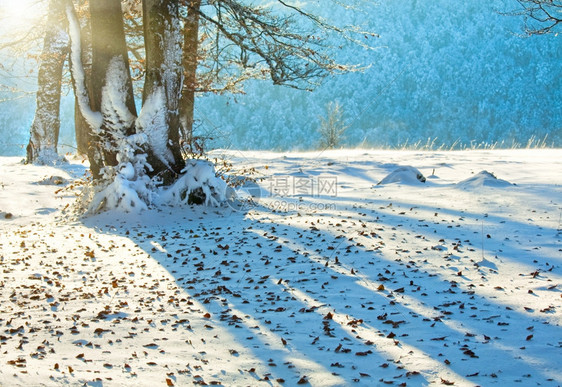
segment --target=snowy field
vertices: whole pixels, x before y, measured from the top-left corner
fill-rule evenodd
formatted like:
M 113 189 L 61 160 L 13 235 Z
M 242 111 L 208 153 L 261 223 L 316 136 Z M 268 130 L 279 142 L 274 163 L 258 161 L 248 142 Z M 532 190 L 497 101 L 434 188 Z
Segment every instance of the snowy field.
M 562 384 L 562 150 L 528 150 L 447 152 L 339 151 L 308 153 L 227 152 L 235 167 L 255 167 L 261 180 L 253 202 L 238 202 L 221 208 L 195 207 L 154 209 L 140 214 L 107 213 L 79 220 L 68 215 L 74 199 L 73 181 L 86 171 L 78 160 L 61 167 L 24 166 L 16 157 L 0 157 L 0 385 L 176 386 L 185 385 L 355 385 L 558 386 Z

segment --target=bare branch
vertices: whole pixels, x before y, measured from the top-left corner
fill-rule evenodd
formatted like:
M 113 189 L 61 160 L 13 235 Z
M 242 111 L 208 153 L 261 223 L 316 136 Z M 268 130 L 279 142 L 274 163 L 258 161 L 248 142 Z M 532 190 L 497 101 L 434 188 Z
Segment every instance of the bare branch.
M 557 27 L 562 23 L 562 2 L 558 0 L 517 0 L 522 7 L 522 11 L 518 11 L 514 14 L 520 15 L 525 17 L 525 33 L 529 35 L 540 35 L 558 32 L 557 31 Z

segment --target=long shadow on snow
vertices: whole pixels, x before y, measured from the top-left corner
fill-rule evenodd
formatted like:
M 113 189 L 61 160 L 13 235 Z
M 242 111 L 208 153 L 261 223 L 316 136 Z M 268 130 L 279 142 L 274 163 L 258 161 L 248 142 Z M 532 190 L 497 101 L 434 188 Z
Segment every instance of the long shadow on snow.
M 279 259 L 259 254 L 260 245 L 264 246 L 268 240 L 240 228 L 245 222 L 242 214 L 236 213 L 226 217 L 221 216 L 191 223 L 161 226 L 160 230 L 150 227 L 151 238 L 144 234 L 127 233 L 127 229 L 118 225 L 104 226 L 94 220 L 85 224 L 97 228 L 100 233 L 119 234 L 132 240 L 176 278 L 177 285 L 203 304 L 213 316 L 212 323 L 221 326 L 238 339 L 239 343 L 250 349 L 269 371 L 269 380 L 260 379 L 267 383 L 278 378 L 286 379 L 289 385 L 294 385 L 305 376 L 314 384 L 344 385 L 362 380 L 370 386 L 373 376 L 359 370 L 373 370 L 373 361 L 382 365 L 389 360 L 380 356 L 368 344 L 369 357 L 351 354 L 351 362 L 342 359 L 349 349 L 334 351 L 342 340 L 354 342 L 340 326 L 324 322 L 324 316 L 313 313 L 308 304 L 295 298 L 281 284 L 270 279 L 270 267 L 282 265 Z M 390 368 L 377 369 L 376 378 L 390 380 L 403 374 L 403 370 Z M 192 242 L 186 245 L 185 240 L 167 243 L 162 242 L 162 236 L 168 238 L 177 231 L 183 233 Z M 174 252 L 191 248 L 189 256 Z M 166 248 L 166 253 L 153 248 L 155 244 Z M 318 372 L 324 373 L 323 380 L 317 377 Z M 339 376 L 345 367 L 347 375 Z M 302 328 L 292 330 L 291 325 Z M 330 334 L 323 336 L 328 330 Z M 250 222 L 249 229 L 254 222 Z
M 335 285 L 331 280 L 319 287 L 316 281 L 296 280 L 303 291 L 316 296 L 320 302 L 328 303 L 333 307 L 386 333 L 403 327 L 396 321 L 405 320 L 404 329 L 411 324 L 410 329 L 416 332 L 415 338 L 399 339 L 421 349 L 436 358 L 465 358 L 468 362 L 450 365 L 460 374 L 471 375 L 478 372 L 490 375 L 497 374 L 502 370 L 494 369 L 494 359 L 507 356 L 513 359 L 509 366 L 512 375 L 534 373 L 528 361 L 540 361 L 544 364 L 550 364 L 553 370 L 557 369 L 556 364 L 552 363 L 557 351 L 555 344 L 538 359 L 525 359 L 525 352 L 519 349 L 522 345 L 544 347 L 551 337 L 560 337 L 560 328 L 553 326 L 545 326 L 545 336 L 538 339 L 545 341 L 529 343 L 524 340 L 528 333 L 527 327 L 543 322 L 512 310 L 506 309 L 506 305 L 494 304 L 493 300 L 479 296 L 469 289 L 459 288 L 457 282 L 423 270 L 423 266 L 402 262 L 395 262 L 393 256 L 380 261 L 381 255 L 370 252 L 352 243 L 353 248 L 357 250 L 357 254 L 353 254 L 353 263 L 345 264 L 349 260 L 339 254 L 344 270 L 337 270 L 338 276 L 345 275 L 353 279 L 354 287 L 343 289 L 348 299 L 343 307 L 334 304 L 334 299 L 341 301 L 342 294 L 326 295 L 326 289 Z M 370 312 L 364 309 L 372 299 L 356 297 L 365 293 L 365 288 L 370 289 L 370 294 L 380 301 Z M 335 238 L 331 233 L 314 231 L 314 239 L 330 241 Z M 435 337 L 433 325 L 441 321 L 448 325 L 438 330 L 447 332 L 446 336 Z M 394 292 L 376 292 L 377 284 L 387 284 L 391 281 Z M 476 312 L 488 314 L 485 316 L 468 316 L 475 312 L 472 305 L 483 306 L 488 310 Z M 470 346 L 486 343 L 485 347 L 478 350 L 477 358 L 471 355 Z M 497 336 L 506 336 L 507 325 L 518 334 L 511 334 L 496 343 L 493 338 Z M 288 225 L 276 226 L 277 232 L 293 233 Z M 369 264 L 373 266 L 372 275 L 358 275 Z M 359 270 L 354 263 L 363 258 L 370 261 Z M 312 251 L 309 256 L 316 254 L 318 264 L 329 257 Z M 449 316 L 463 314 L 459 321 Z M 387 305 L 389 296 L 397 299 Z M 297 249 L 306 251 L 306 246 L 300 245 Z M 430 292 L 436 292 L 431 298 L 426 295 Z M 333 259 L 327 264 L 332 268 Z M 385 325 L 389 320 L 395 324 Z M 339 250 L 344 250 L 344 246 L 339 246 Z M 299 228 L 300 233 L 307 232 Z M 356 274 L 350 273 L 353 268 Z M 426 287 L 420 289 L 419 284 Z M 379 275 L 373 275 L 378 270 Z
M 452 209 L 441 206 L 432 207 L 412 202 L 406 202 L 398 198 L 394 199 L 364 199 L 359 203 L 356 198 L 350 198 L 339 196 L 334 198 L 326 198 L 325 200 L 335 203 L 338 207 L 350 212 L 364 211 L 366 216 L 357 219 L 382 224 L 399 225 L 404 228 L 409 228 L 413 233 L 431 235 L 438 241 L 444 235 L 451 234 L 451 229 L 459 231 L 456 240 L 464 242 L 469 238 L 475 241 L 472 247 L 480 249 L 480 242 L 482 235 L 482 227 L 485 222 L 484 233 L 503 228 L 509 225 L 511 229 L 518 230 L 520 237 L 535 238 L 534 244 L 538 244 L 537 237 L 551 242 L 554 247 L 554 241 L 559 234 L 553 222 L 553 227 L 546 227 L 523 222 L 499 215 L 486 213 L 472 213 L 466 210 Z M 523 261 L 519 263 L 531 265 L 533 259 L 546 260 L 562 263 L 561 259 L 553 255 L 545 258 L 544 252 L 521 250 L 517 235 L 500 234 L 503 239 L 499 240 L 497 236 L 493 236 L 485 241 L 485 246 L 498 245 L 503 247 L 502 251 L 485 251 L 489 254 L 500 255 L 504 259 L 512 260 L 519 256 L 525 256 L 529 262 Z M 425 212 L 426 216 L 414 217 L 418 211 Z M 437 211 L 439 216 L 431 217 Z M 450 219 L 442 219 L 444 215 Z M 388 208 L 392 202 L 392 209 Z M 432 234 L 428 234 L 431 229 Z
M 177 278 L 177 284 L 207 306 L 221 320 L 214 322 L 222 325 L 261 358 L 268 357 L 272 374 L 296 382 L 303 374 L 301 369 L 306 361 L 313 361 L 325 369 L 344 374 L 350 384 L 356 379 L 368 383 L 368 375 L 381 381 L 404 377 L 406 370 L 411 378 L 419 378 L 410 364 L 407 369 L 388 367 L 388 361 L 401 362 L 389 348 L 404 344 L 438 361 L 452 359 L 450 369 L 459 375 L 472 375 L 470 382 L 493 382 L 493 374 L 503 371 L 494 366 L 494 359 L 507 356 L 511 358 L 509 374 L 520 375 L 535 373 L 522 352 L 517 351 L 520 341 L 514 339 L 507 342 L 494 343 L 495 334 L 506 335 L 495 322 L 508 322 L 524 335 L 524 328 L 537 322 L 529 317 L 495 304 L 468 291 L 461 291 L 449 281 L 400 262 L 382 259 L 378 254 L 357 246 L 356 259 L 372 260 L 372 273 L 358 275 L 350 273 L 353 266 L 314 259 L 316 243 L 311 242 L 309 247 L 290 238 L 310 232 L 298 227 L 246 220 L 240 213 L 165 228 L 166 232 L 183 232 L 189 237 L 189 228 L 204 236 L 191 241 L 190 247 L 198 247 L 200 251 L 185 257 L 174 256 L 180 245 L 169 243 L 165 246 L 167 253 L 154 251 L 153 240 L 128 236 Z M 470 324 L 460 323 L 449 316 L 460 314 L 467 319 L 460 305 L 487 305 L 487 318 L 470 320 Z M 349 317 L 347 322 L 325 319 L 327 309 Z M 389 340 L 375 345 L 373 340 L 357 337 L 359 331 Z M 332 240 L 336 238 L 331 232 L 316 231 L 309 237 Z M 392 290 L 378 291 L 372 285 L 392 282 Z M 557 370 L 547 352 L 540 361 Z M 559 331 L 552 327 L 544 328 L 554 337 L 559 337 Z M 423 290 L 436 292 L 435 299 L 422 295 Z M 445 336 L 435 337 L 434 328 L 437 324 Z M 393 278 L 383 282 L 375 272 L 381 273 Z M 114 230 L 101 228 L 103 232 L 114 233 Z M 420 290 L 416 282 L 426 285 Z M 210 230 L 218 231 L 211 237 Z M 428 313 L 434 307 L 435 314 Z

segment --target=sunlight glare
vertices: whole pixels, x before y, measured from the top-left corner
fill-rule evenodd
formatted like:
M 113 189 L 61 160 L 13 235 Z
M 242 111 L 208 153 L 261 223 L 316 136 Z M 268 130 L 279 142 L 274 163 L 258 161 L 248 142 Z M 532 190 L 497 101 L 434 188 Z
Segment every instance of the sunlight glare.
M 15 28 L 30 27 L 34 20 L 40 17 L 44 14 L 45 1 L 37 0 L 0 0 L 0 20 L 3 27 L 7 29 Z

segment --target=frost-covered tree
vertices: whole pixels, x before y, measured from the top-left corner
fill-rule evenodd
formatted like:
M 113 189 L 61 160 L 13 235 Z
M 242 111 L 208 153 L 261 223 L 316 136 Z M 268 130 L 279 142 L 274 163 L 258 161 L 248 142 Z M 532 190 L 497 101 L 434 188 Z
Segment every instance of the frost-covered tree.
M 335 33 L 360 45 L 371 34 L 354 27 L 338 27 L 294 4 L 281 0 L 261 4 L 237 0 L 102 0 L 88 1 L 90 38 L 84 40 L 84 33 L 88 28 L 81 24 L 73 0 L 51 0 L 64 3 L 69 25 L 71 73 L 80 120 L 87 125 L 86 143 L 92 174 L 98 185 L 94 206 L 110 206 L 125 202 L 125 207 L 142 207 L 153 200 L 150 192 L 157 184 L 174 185 L 175 200 L 184 200 L 197 181 L 206 202 L 218 202 L 217 197 L 209 198 L 221 190 L 220 198 L 225 198 L 222 185 L 205 176 L 195 179 L 190 175 L 209 169 L 185 160 L 185 143 L 191 142 L 195 93 L 203 91 L 235 91 L 239 84 L 248 78 L 270 78 L 274 84 L 308 89 L 327 74 L 353 71 L 357 67 L 338 63 L 323 44 L 325 35 Z M 129 57 L 131 52 L 144 71 L 144 85 L 142 89 L 142 105 L 137 115 Z M 141 38 L 125 34 L 125 25 L 132 25 L 135 32 L 142 28 Z M 124 23 L 123 3 L 128 10 L 135 9 L 136 14 L 127 15 L 129 23 Z M 91 56 L 91 70 L 87 71 L 85 64 Z M 91 55 L 84 52 L 91 45 Z
M 559 27 L 562 23 L 562 1 L 556 0 L 518 0 L 519 4 L 523 7 L 523 11 L 518 13 L 523 14 L 526 18 L 526 26 L 525 30 L 528 35 L 539 35 L 556 32 Z
M 329 149 L 333 149 L 339 146 L 342 142 L 344 133 L 349 126 L 345 122 L 343 116 L 343 109 L 339 102 L 330 102 L 326 107 L 327 112 L 326 117 L 320 117 L 320 125 L 319 132 L 321 137 L 320 142 L 320 147 L 322 150 Z
M 68 54 L 67 20 L 65 14 L 65 0 L 49 0 L 48 16 L 38 75 L 38 88 L 36 96 L 36 110 L 30 133 L 30 138 L 27 148 L 27 163 L 48 164 L 58 161 L 57 148 L 60 126 L 60 111 L 61 89 L 64 63 Z

